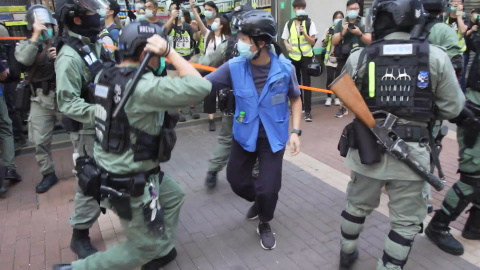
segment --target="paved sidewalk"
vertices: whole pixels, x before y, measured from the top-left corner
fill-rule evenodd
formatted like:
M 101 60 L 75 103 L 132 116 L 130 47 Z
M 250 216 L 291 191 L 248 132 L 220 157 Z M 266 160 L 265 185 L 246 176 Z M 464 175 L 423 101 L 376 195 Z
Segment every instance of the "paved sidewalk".
M 204 179 L 209 157 L 216 142 L 216 133 L 208 132 L 206 125 L 178 129 L 178 141 L 171 161 L 161 167 L 182 184 L 188 196 L 180 216 L 177 249 L 179 253 L 176 261 L 164 270 L 223 269 L 338 269 L 341 213 L 345 204 L 344 189 L 348 180 L 348 174 L 336 149 L 339 134 L 349 119 L 337 119 L 333 117 L 337 108 L 315 107 L 313 113 L 315 123 L 303 124 L 302 148 L 303 154 L 292 158 L 288 152 L 285 157 L 282 188 L 275 218 L 272 224 L 277 240 L 277 248 L 272 251 L 265 251 L 260 247 L 256 229 L 257 222 L 245 220 L 244 216 L 250 205 L 233 194 L 225 178 L 225 172 L 221 173 L 218 187 L 212 192 L 204 188 Z M 39 210 L 36 205 L 34 186 L 41 178 L 33 156 L 21 156 L 16 159 L 19 170 L 25 180 L 11 188 L 7 198 L 0 200 L 0 270 L 23 269 L 51 269 L 51 264 L 63 262 L 68 263 L 76 258 L 69 248 L 71 229 L 68 224 L 68 218 L 73 208 L 75 182 L 72 176 L 71 148 L 54 151 L 58 177 L 65 179 L 47 193 L 39 196 Z M 468 252 L 465 256 L 457 257 L 446 254 L 434 246 L 422 235 L 418 235 L 405 269 L 477 269 L 480 264 L 480 242 L 468 242 Z M 382 198 L 381 208 L 368 218 L 360 242 L 360 259 L 354 269 L 375 269 L 377 258 L 381 258 L 385 237 L 389 230 L 385 198 Z M 101 216 L 94 226 L 91 235 L 95 246 L 102 250 L 121 241 L 124 237 L 117 217 L 110 212 Z M 454 141 L 447 138 L 445 148 L 449 155 L 450 173 L 455 171 L 456 151 Z M 451 173 L 449 182 L 453 181 L 455 174 Z

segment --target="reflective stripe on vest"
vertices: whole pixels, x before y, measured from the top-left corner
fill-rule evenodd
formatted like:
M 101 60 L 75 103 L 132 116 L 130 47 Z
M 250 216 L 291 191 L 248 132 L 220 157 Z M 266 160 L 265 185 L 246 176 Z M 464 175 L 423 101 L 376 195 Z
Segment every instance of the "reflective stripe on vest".
M 332 43 L 332 35 L 329 34 L 328 43 L 326 49 L 326 51 L 324 59 L 324 63 L 327 64 L 331 49 Z M 329 29 L 334 29 L 335 26 L 333 26 Z
M 180 35 L 174 30 L 176 29 L 172 29 L 169 34 L 169 41 L 170 43 L 181 56 L 188 56 L 192 54 L 192 49 L 191 42 L 192 42 L 190 34 L 185 29 Z
M 458 30 L 457 31 L 457 35 L 459 40 L 458 45 L 461 49 L 461 52 L 465 52 L 467 48 L 466 45 L 464 37 L 461 32 L 460 28 L 458 24 L 458 17 L 457 20 L 457 26 Z M 449 18 L 447 18 L 446 23 L 449 24 Z
M 300 61 L 302 57 L 303 56 L 308 57 L 312 57 L 313 55 L 313 49 L 311 45 L 309 44 L 304 35 L 300 35 L 297 31 L 296 23 L 294 21 L 290 29 L 290 38 L 289 40 L 292 45 L 292 52 L 290 52 L 289 56 L 292 60 L 296 61 Z M 305 31 L 307 31 L 306 22 L 306 20 L 302 22 L 303 28 L 304 26 Z

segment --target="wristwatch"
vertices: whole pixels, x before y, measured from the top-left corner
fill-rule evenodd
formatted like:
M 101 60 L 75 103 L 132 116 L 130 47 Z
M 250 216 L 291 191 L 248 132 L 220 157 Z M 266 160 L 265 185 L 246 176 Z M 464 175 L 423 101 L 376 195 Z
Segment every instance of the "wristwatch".
M 295 133 L 299 136 L 301 136 L 302 132 L 302 130 L 294 129 L 292 129 L 291 133 Z

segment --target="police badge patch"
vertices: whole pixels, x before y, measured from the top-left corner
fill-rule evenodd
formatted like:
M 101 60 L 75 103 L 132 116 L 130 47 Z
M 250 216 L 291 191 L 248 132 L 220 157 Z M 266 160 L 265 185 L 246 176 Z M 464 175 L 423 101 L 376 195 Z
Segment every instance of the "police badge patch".
M 419 71 L 418 77 L 417 80 L 417 87 L 421 89 L 424 89 L 428 87 L 429 83 L 429 72 L 427 71 Z

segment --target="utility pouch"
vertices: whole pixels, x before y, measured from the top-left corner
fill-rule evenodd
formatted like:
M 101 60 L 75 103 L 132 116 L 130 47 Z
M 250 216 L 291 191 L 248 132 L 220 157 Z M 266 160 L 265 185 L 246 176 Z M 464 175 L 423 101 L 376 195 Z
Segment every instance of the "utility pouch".
M 369 165 L 377 163 L 381 161 L 381 158 L 384 152 L 381 151 L 380 146 L 377 142 L 377 139 L 370 129 L 358 119 L 354 119 L 353 123 L 353 128 L 355 136 L 355 145 L 359 152 L 361 163 L 365 165 Z
M 68 132 L 77 132 L 81 130 L 81 123 L 63 115 L 61 123 L 63 128 Z
M 172 152 L 177 140 L 176 132 L 175 131 L 175 127 L 178 121 L 179 117 L 178 113 L 165 112 L 164 122 L 160 134 L 160 139 L 158 153 L 158 162 L 165 162 L 171 159 L 171 153 Z
M 338 149 L 342 157 L 346 157 L 348 153 L 350 147 L 354 147 L 355 149 L 354 141 L 355 137 L 353 127 L 353 123 L 349 123 L 344 129 L 340 138 L 338 145 Z
M 112 207 L 120 218 L 127 220 L 132 220 L 132 210 L 130 202 L 130 197 L 126 196 L 110 196 L 109 199 L 112 206 Z
M 159 237 L 163 235 L 164 231 L 164 210 L 159 201 L 156 197 L 153 200 L 146 204 L 143 208 L 144 219 L 145 223 L 150 231 L 154 237 Z
M 83 156 L 78 158 L 77 157 L 75 169 L 77 172 L 77 176 L 79 180 L 79 185 L 85 196 L 90 196 L 94 198 L 100 203 L 101 171 L 97 167 L 93 158 L 87 156 Z

